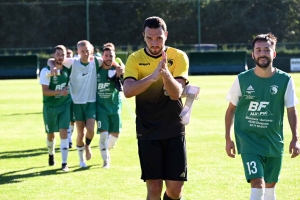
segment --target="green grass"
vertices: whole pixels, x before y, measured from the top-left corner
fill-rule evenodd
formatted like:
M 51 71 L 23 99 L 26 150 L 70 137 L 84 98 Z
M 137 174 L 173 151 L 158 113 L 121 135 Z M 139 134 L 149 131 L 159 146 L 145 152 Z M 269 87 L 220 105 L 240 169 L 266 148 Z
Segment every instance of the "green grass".
M 101 169 L 102 161 L 98 147 L 99 135 L 95 135 L 92 145 L 93 151 L 93 157 L 88 163 L 88 169 L 79 169 L 78 164 L 78 157 L 75 148 L 70 150 L 68 162 L 71 172 L 65 173 L 60 171 L 61 159 L 59 149 L 59 136 L 56 137 L 56 167 L 47 167 L 47 154 L 42 116 L 42 92 L 37 80 L 0 80 L 0 87 L 0 192 L 0 200 L 20 199 L 25 200 L 41 199 L 45 200 L 54 199 L 65 199 L 138 200 L 145 199 L 146 191 L 145 183 L 140 178 L 140 171 L 135 134 L 134 111 L 134 98 L 124 99 L 123 108 L 123 131 L 115 149 L 110 152 L 112 161 L 110 170 Z M 201 86 L 200 99 L 194 102 L 191 122 L 187 127 L 188 180 L 185 184 L 184 195 L 184 200 L 232 200 L 249 199 L 250 186 L 245 180 L 240 155 L 234 159 L 227 157 L 225 152 L 224 127 L 224 116 L 228 103 L 225 99 L 226 94 L 234 80 L 236 76 L 190 76 L 190 84 Z M 300 183 L 300 158 L 291 159 L 288 150 L 291 134 L 286 118 L 285 120 L 285 150 L 283 166 L 280 180 L 277 186 L 277 194 L 278 200 L 300 200 L 300 195 L 299 187 Z M 292 74 L 296 85 L 298 97 L 300 98 L 300 74 Z M 73 137 L 75 143 L 76 130 Z

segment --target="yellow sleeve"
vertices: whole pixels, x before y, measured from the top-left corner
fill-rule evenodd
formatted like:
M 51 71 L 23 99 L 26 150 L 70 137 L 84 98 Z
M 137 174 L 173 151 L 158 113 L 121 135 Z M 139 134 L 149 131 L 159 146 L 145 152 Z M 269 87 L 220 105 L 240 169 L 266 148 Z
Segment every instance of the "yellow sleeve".
M 125 72 L 124 79 L 129 78 L 127 77 L 136 78 L 134 79 L 138 80 L 138 75 L 137 62 L 135 60 L 134 54 L 131 54 L 128 58 L 126 62 Z

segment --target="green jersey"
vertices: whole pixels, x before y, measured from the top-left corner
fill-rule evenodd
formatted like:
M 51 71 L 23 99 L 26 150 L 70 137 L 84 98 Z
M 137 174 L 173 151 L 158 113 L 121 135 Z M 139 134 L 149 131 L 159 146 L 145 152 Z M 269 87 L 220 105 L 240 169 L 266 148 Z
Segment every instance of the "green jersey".
M 294 106 L 298 101 L 294 91 L 292 77 L 286 73 L 280 70 L 276 69 L 276 73 L 271 77 L 267 78 L 263 78 L 256 76 L 253 69 L 239 74 L 235 83 L 229 92 L 226 98 L 236 106 L 234 122 L 234 128 L 237 148 L 239 154 L 251 153 L 269 157 L 275 157 L 283 154 L 283 128 L 284 108 Z
M 110 80 L 108 77 L 109 70 L 115 70 L 115 66 L 110 69 L 103 69 L 102 67 L 98 67 L 97 70 L 97 93 L 96 97 L 97 105 L 97 112 L 101 113 L 102 114 L 120 114 L 121 112 L 121 106 L 122 104 L 120 92 L 116 89 L 114 81 Z
M 57 76 L 49 76 L 50 68 L 51 67 L 47 66 L 42 69 L 42 70 L 40 74 L 40 84 L 44 85 L 48 85 L 50 90 L 61 90 L 66 87 L 67 87 L 69 82 L 70 70 L 65 67 L 64 66 L 62 70 L 59 71 L 61 75 Z M 58 106 L 72 102 L 69 94 L 65 96 L 58 95 L 54 96 L 47 96 L 43 95 L 43 101 L 44 105 L 51 106 Z

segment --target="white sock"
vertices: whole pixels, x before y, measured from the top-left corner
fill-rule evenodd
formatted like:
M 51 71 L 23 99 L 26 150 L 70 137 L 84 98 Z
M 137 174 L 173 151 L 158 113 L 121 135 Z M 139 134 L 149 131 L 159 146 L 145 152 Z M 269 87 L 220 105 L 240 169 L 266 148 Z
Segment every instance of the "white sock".
M 68 154 L 69 144 L 68 139 L 61 139 L 60 142 L 60 147 L 62 159 L 62 163 L 67 163 Z
M 114 136 L 110 134 L 109 133 L 108 140 L 108 148 L 109 150 L 113 148 L 114 148 L 115 145 L 118 139 L 119 138 Z
M 106 161 L 106 163 L 109 159 L 108 144 L 108 132 L 101 132 L 100 135 L 99 145 L 100 151 L 103 161 Z
M 265 192 L 264 200 L 276 200 L 276 195 L 275 188 L 267 188 L 266 187 Z
M 48 139 L 46 139 L 46 142 L 48 150 L 49 155 L 54 155 L 55 153 L 55 140 L 51 141 L 53 142 L 48 141 Z
M 69 125 L 68 134 L 68 142 L 71 143 L 72 143 L 72 136 L 74 128 L 74 125 Z
M 84 154 L 85 146 L 79 147 L 77 146 L 78 155 L 79 155 L 80 162 L 84 162 L 84 155 L 83 157 Z
M 265 188 L 251 188 L 251 193 L 250 200 L 264 200 L 264 198 Z

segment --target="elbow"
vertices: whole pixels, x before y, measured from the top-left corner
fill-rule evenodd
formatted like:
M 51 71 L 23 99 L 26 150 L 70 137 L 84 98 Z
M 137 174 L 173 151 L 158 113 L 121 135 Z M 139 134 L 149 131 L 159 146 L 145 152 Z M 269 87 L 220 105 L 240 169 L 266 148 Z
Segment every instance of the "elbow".
M 134 96 L 127 88 L 123 87 L 123 93 L 126 98 L 130 98 Z

